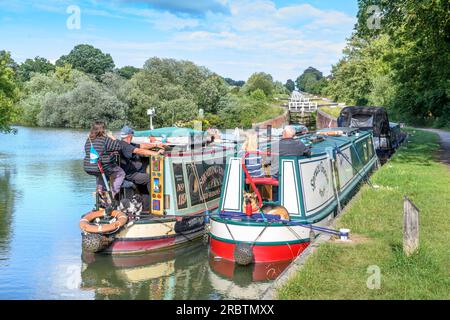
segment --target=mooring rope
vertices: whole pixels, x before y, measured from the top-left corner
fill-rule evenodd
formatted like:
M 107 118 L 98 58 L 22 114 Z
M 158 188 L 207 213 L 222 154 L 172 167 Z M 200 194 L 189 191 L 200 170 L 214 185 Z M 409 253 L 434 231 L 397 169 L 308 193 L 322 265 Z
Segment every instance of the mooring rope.
M 360 170 L 356 169 L 350 160 L 348 158 L 340 149 L 336 144 L 335 148 L 336 152 L 342 156 L 351 166 L 362 179 L 372 188 L 374 188 L 373 184 L 370 181 L 370 180 L 365 172 L 363 177 L 363 175 L 361 175 Z M 362 162 L 356 149 L 353 144 L 352 144 L 360 162 L 362 165 Z

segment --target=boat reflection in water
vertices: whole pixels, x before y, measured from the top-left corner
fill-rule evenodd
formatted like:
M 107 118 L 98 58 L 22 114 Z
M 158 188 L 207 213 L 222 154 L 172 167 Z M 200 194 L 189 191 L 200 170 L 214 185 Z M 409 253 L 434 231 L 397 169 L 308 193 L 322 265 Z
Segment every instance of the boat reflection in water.
M 143 255 L 123 255 L 117 256 L 93 254 L 83 254 L 83 260 L 81 289 L 95 292 L 95 299 L 150 299 L 154 300 L 167 299 L 244 299 L 259 298 L 270 283 L 274 279 L 288 266 L 289 262 L 264 264 L 255 265 L 254 268 L 244 268 L 226 260 L 220 260 L 208 256 L 207 246 L 201 241 L 196 241 L 188 246 L 179 247 L 169 251 L 154 252 Z
M 261 297 L 266 289 L 270 286 L 271 282 L 277 278 L 289 265 L 292 261 L 286 261 L 254 264 L 247 266 L 242 266 L 237 264 L 232 261 L 223 259 L 210 253 L 209 260 L 209 264 L 211 269 L 209 273 L 209 280 L 211 284 L 218 293 L 228 299 L 257 299 Z
M 80 287 L 84 290 L 95 290 L 95 299 L 199 299 L 205 290 L 200 286 L 206 277 L 208 268 L 206 256 L 208 251 L 202 241 L 196 241 L 188 246 L 181 247 L 168 251 L 153 252 L 143 255 L 125 255 L 121 256 L 95 255 L 83 255 L 82 282 Z

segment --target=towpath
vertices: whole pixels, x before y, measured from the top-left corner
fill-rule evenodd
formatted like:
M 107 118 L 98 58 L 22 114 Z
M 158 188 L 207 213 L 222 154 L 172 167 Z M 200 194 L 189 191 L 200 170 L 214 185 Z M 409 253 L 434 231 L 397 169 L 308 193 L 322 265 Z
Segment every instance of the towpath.
M 450 131 L 443 130 L 437 129 L 424 129 L 418 128 L 418 129 L 427 131 L 435 133 L 439 135 L 440 139 L 440 143 L 441 147 L 439 153 L 440 160 L 448 166 L 450 171 Z

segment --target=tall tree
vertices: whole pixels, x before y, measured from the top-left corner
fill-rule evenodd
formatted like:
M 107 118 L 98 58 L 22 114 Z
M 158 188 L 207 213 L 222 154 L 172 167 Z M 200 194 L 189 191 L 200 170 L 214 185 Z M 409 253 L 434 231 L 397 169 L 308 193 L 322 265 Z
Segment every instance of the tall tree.
M 246 92 L 250 93 L 258 89 L 262 90 L 266 96 L 271 96 L 274 90 L 274 84 L 273 79 L 271 75 L 263 72 L 259 72 L 251 75 L 247 81 L 244 87 Z
M 285 86 L 287 90 L 291 93 L 295 90 L 295 83 L 292 79 L 288 79 L 286 82 Z
M 19 65 L 18 70 L 18 76 L 20 81 L 24 82 L 29 81 L 32 73 L 41 73 L 46 74 L 51 71 L 55 71 L 55 66 L 46 59 L 38 56 L 33 59 L 26 59 L 23 63 Z
M 245 81 L 239 80 L 237 80 L 237 81 L 230 78 L 224 78 L 225 82 L 227 82 L 230 86 L 234 86 L 241 87 L 245 84 Z
M 14 78 L 15 76 L 14 71 L 11 66 L 12 66 L 14 61 L 11 58 L 9 52 L 2 51 L 0 54 L 0 132 L 11 132 L 12 130 L 10 126 L 11 122 L 14 120 L 15 114 L 14 103 L 18 95 L 17 88 Z
M 450 50 L 450 6 L 448 1 L 434 0 L 427 1 L 409 0 L 388 1 L 384 0 L 359 0 L 358 21 L 355 32 L 351 38 L 344 53 L 344 58 L 333 67 L 332 78 L 326 90 L 327 95 L 355 103 L 380 104 L 389 108 L 391 114 L 402 120 L 422 124 L 432 124 L 440 126 L 450 126 L 450 60 L 447 55 Z
M 137 73 L 140 69 L 132 66 L 124 66 L 124 67 L 117 69 L 117 73 L 121 76 L 127 79 L 131 79 L 133 75 Z
M 99 49 L 87 44 L 81 44 L 74 47 L 68 55 L 64 55 L 57 60 L 56 63 L 57 66 L 62 66 L 65 64 L 70 64 L 74 68 L 89 74 L 92 74 L 98 78 L 105 73 L 113 71 L 115 65 L 113 60 L 110 54 L 105 54 Z
M 299 90 L 310 93 L 318 94 L 321 92 L 322 88 L 325 84 L 322 80 L 323 76 L 322 72 L 312 67 L 308 67 L 296 80 L 296 84 Z

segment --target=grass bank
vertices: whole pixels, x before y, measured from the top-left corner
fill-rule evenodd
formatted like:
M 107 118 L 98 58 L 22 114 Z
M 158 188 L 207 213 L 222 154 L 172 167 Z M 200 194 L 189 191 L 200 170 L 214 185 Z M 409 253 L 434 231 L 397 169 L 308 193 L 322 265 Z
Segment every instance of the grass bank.
M 320 109 L 322 111 L 329 115 L 333 116 L 334 118 L 338 118 L 342 109 L 342 107 L 337 106 L 333 107 L 321 106 Z
M 438 162 L 435 157 L 438 146 L 438 136 L 432 133 L 410 130 L 409 142 L 398 151 L 392 159 L 371 177 L 372 183 L 380 187 L 372 190 L 366 184 L 347 207 L 346 212 L 337 222 L 337 226 L 350 228 L 357 240 L 352 244 L 342 244 L 331 242 L 322 245 L 299 272 L 278 291 L 278 299 L 450 299 L 450 218 L 450 174 L 446 166 Z M 408 195 L 421 211 L 420 216 L 420 251 L 411 257 L 405 257 L 402 251 L 403 195 Z M 368 289 L 367 282 L 372 272 L 368 272 L 369 266 L 378 266 L 381 273 L 380 289 Z

